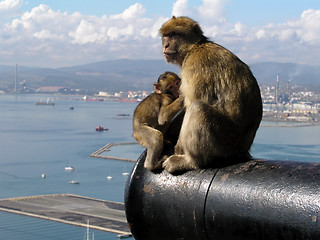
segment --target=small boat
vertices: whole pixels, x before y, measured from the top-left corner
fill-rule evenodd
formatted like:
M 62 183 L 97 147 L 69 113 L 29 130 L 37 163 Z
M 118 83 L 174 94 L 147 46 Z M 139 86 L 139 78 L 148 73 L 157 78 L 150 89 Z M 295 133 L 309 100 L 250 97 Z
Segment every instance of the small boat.
M 119 116 L 123 116 L 121 117 L 130 116 L 130 114 L 123 113 L 120 113 L 116 115 Z
M 120 102 L 131 102 L 135 103 L 136 102 L 140 102 L 141 100 L 140 99 L 126 98 L 122 98 L 121 97 Z
M 65 171 L 74 171 L 76 169 L 74 167 L 70 166 L 66 166 L 65 169 Z
M 129 175 L 129 173 L 126 168 L 126 165 L 123 173 L 122 171 L 122 175 L 125 176 Z
M 42 173 L 41 176 L 43 178 L 47 177 L 46 176 L 45 173 Z
M 103 99 L 99 98 L 89 98 L 88 96 L 84 96 L 82 99 L 85 101 L 103 101 Z
M 35 102 L 35 105 L 49 105 L 54 106 L 55 104 L 53 100 L 53 98 L 50 102 L 49 97 L 46 102 L 43 102 L 41 99 L 39 102 Z
M 103 127 L 99 125 L 100 126 L 96 127 L 96 131 L 101 132 L 102 131 L 106 131 L 110 129 L 106 128 L 103 128 Z
M 118 237 L 116 238 L 120 239 L 131 238 L 132 236 L 132 234 L 120 234 L 116 236 Z
M 80 182 L 76 180 L 72 180 L 67 182 L 70 184 L 79 184 Z
M 109 174 L 106 178 L 109 180 L 112 180 L 113 178 L 114 177 L 110 175 L 110 171 L 109 169 Z
M 74 107 L 72 106 L 69 107 L 70 110 L 74 110 Z

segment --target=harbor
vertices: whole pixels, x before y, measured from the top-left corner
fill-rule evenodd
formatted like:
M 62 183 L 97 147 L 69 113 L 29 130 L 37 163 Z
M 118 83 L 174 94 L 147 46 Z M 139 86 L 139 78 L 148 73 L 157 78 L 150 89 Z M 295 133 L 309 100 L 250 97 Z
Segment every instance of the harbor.
M 129 142 L 125 143 L 109 143 L 104 146 L 93 153 L 89 155 L 92 157 L 108 159 L 123 161 L 131 162 L 135 162 L 137 161 L 133 159 L 123 158 L 122 158 L 111 156 L 100 155 L 104 152 L 109 151 L 110 151 L 110 148 L 114 146 L 127 145 L 139 144 L 136 142 Z
M 106 102 L 87 102 L 63 98 L 59 99 L 55 98 L 56 105 L 52 107 L 35 107 L 34 102 L 39 100 L 40 96 L 22 95 L 0 95 L 2 113 L 0 134 L 3 141 L 1 145 L 0 200 L 1 207 L 7 209 L 0 212 L 0 239 L 47 240 L 56 240 L 61 239 L 76 240 L 83 239 L 87 225 L 88 214 L 84 216 L 82 222 L 73 219 L 67 224 L 42 217 L 29 217 L 21 213 L 21 204 L 32 204 L 36 201 L 45 201 L 39 197 L 51 194 L 71 193 L 75 195 L 108 200 L 114 202 L 124 202 L 123 197 L 128 176 L 123 175 L 124 172 L 131 172 L 135 162 L 118 161 L 88 156 L 110 143 L 104 150 L 110 150 L 99 154 L 104 155 L 136 160 L 145 149 L 138 144 L 116 146 L 114 143 L 127 143 L 134 142 L 132 135 L 132 119 L 120 119 L 114 116 L 119 112 L 132 113 L 136 105 L 131 103 Z M 319 139 L 320 127 L 316 125 L 307 127 L 260 127 L 257 134 L 251 153 L 254 158 L 265 159 L 300 161 L 302 157 L 306 161 L 318 162 L 320 153 Z M 58 207 L 64 215 L 71 207 L 75 213 L 79 211 L 74 207 L 78 204 L 85 210 L 92 209 L 92 203 L 102 205 L 102 201 L 84 201 L 79 204 L 79 198 L 74 199 L 47 210 L 47 212 L 56 212 Z M 95 240 L 116 240 L 118 233 L 97 230 L 92 226 L 99 226 L 90 218 L 90 228 L 94 233 Z M 104 133 L 96 133 L 95 128 L 100 124 L 110 130 Z M 61 198 L 46 197 L 47 205 L 51 206 L 51 202 Z M 69 184 L 69 180 L 78 180 L 81 184 Z M 36 196 L 29 200 L 20 199 L 24 196 Z M 75 111 L 69 111 L 69 106 L 75 106 Z M 16 201 L 1 201 L 19 197 Z M 75 170 L 71 171 L 64 168 L 73 166 Z M 277 124 L 272 122 L 263 122 L 268 125 Z M 78 215 L 68 213 L 71 218 Z M 128 229 L 126 221 L 121 223 Z M 108 175 L 113 177 L 112 181 L 108 179 Z M 15 213 L 8 212 L 11 208 Z M 110 228 L 110 224 L 103 227 Z M 103 221 L 108 222 L 103 218 L 99 218 Z M 45 172 L 45 178 L 41 177 Z
M 90 228 L 113 233 L 118 234 L 119 237 L 131 235 L 130 233 L 125 215 L 124 207 L 123 203 L 114 202 L 81 196 L 70 194 L 54 194 L 52 195 L 41 195 L 37 196 L 23 197 L 4 199 L 0 199 L 0 211 L 4 211 L 12 213 L 19 214 L 69 224 L 83 227 L 87 227 L 87 222 L 90 221 Z

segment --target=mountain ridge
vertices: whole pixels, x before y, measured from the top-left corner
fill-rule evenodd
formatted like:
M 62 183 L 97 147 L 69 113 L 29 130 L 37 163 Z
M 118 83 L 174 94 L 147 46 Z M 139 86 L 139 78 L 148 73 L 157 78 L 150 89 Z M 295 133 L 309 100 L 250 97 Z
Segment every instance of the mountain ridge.
M 52 68 L 47 68 L 18 66 L 18 82 L 26 81 L 26 87 L 35 88 L 43 86 L 58 86 L 76 89 L 105 90 L 110 92 L 136 90 L 152 90 L 152 83 L 155 82 L 160 74 L 166 71 L 171 71 L 179 73 L 179 68 L 171 64 L 167 64 L 163 59 L 155 60 L 141 60 L 119 59 L 117 60 L 109 60 L 68 67 Z M 307 65 L 292 63 L 260 62 L 249 65 L 259 84 L 275 85 L 278 73 L 280 77 L 280 84 L 285 84 L 288 82 L 293 85 L 305 86 L 308 85 L 320 85 L 320 66 Z M 0 65 L 0 88 L 13 88 L 15 75 L 15 66 L 10 66 Z

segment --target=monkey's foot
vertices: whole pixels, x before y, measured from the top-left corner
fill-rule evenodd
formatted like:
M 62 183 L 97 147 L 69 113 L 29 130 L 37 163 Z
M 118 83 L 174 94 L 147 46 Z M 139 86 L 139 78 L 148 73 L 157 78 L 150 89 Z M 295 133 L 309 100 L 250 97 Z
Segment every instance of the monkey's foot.
M 164 161 L 163 166 L 167 172 L 172 173 L 180 171 L 184 171 L 196 169 L 197 167 L 190 163 L 186 161 L 185 155 L 173 155 Z
M 154 162 L 148 161 L 146 160 L 144 164 L 144 167 L 149 170 L 152 171 L 160 169 L 162 169 L 162 166 L 163 160 L 159 160 Z

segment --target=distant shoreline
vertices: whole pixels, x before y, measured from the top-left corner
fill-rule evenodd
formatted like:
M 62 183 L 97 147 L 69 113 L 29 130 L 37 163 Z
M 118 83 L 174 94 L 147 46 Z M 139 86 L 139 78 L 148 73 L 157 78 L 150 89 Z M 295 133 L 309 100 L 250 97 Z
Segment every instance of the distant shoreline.
M 303 121 L 296 121 L 292 120 L 288 121 L 289 120 L 279 118 L 275 119 L 274 119 L 269 116 L 267 117 L 263 117 L 262 120 L 262 124 L 260 124 L 260 127 L 305 127 L 320 126 L 320 121 L 309 121 L 311 122 Z M 49 93 L 32 93 L 30 94 L 17 94 L 20 95 L 43 96 L 47 96 L 59 98 L 69 98 L 73 100 L 83 100 L 82 98 L 83 94 L 71 94 Z M 121 102 L 120 99 L 113 99 L 102 97 L 100 98 L 104 100 L 105 101 L 116 101 Z M 15 95 L 13 94 L 9 94 L 5 93 L 7 94 L 0 94 L 1 95 Z M 268 123 L 274 123 L 272 124 L 266 124 Z
M 320 126 L 320 122 L 304 122 L 294 121 L 290 121 L 282 120 L 284 121 L 274 120 L 270 120 L 262 119 L 262 124 L 261 122 L 260 127 L 305 127 Z M 272 123 L 274 124 L 271 124 Z

